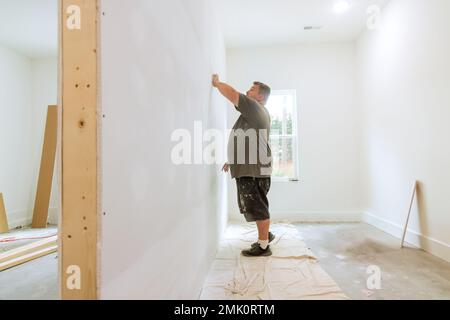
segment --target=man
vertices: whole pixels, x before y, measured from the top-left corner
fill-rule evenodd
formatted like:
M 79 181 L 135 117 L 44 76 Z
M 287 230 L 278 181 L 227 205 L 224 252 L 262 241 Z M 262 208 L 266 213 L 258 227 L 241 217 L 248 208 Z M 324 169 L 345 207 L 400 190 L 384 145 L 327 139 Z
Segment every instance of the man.
M 270 128 L 270 115 L 265 106 L 272 90 L 266 85 L 260 82 L 255 82 L 249 91 L 244 95 L 225 83 L 220 82 L 218 75 L 213 75 L 213 86 L 217 88 L 223 96 L 229 100 L 241 114 L 233 127 L 228 145 L 228 162 L 223 167 L 224 172 L 231 171 L 231 176 L 236 179 L 239 207 L 247 222 L 256 222 L 258 231 L 258 241 L 252 245 L 250 249 L 242 251 L 242 255 L 252 257 L 272 255 L 269 244 L 274 239 L 274 235 L 269 232 L 270 220 L 269 206 L 267 195 L 271 184 L 272 162 L 269 142 Z

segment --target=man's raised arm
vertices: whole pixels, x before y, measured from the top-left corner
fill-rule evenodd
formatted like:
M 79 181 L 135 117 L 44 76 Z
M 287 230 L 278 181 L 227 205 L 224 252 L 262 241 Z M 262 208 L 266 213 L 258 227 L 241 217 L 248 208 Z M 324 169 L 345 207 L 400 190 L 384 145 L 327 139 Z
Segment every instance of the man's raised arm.
M 218 89 L 222 95 L 230 101 L 236 107 L 239 103 L 239 92 L 237 91 L 232 87 L 225 83 L 220 82 L 219 77 L 216 73 L 215 75 L 214 73 L 212 81 L 212 85 Z

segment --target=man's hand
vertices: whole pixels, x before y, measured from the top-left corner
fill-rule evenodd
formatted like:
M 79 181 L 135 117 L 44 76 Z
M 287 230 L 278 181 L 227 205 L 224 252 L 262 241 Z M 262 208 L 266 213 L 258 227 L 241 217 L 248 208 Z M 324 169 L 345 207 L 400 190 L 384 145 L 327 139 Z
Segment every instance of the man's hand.
M 222 171 L 227 173 L 229 170 L 229 164 L 227 163 L 225 163 L 222 169 Z
M 231 102 L 236 107 L 239 103 L 239 92 L 237 91 L 232 87 L 225 83 L 221 82 L 220 83 L 219 77 L 217 74 L 213 74 L 212 79 L 212 83 L 213 87 L 217 88 L 221 94 Z
M 216 87 L 217 89 L 219 82 L 220 84 L 219 78 L 220 77 L 216 74 L 215 73 L 212 77 L 212 83 L 213 87 Z

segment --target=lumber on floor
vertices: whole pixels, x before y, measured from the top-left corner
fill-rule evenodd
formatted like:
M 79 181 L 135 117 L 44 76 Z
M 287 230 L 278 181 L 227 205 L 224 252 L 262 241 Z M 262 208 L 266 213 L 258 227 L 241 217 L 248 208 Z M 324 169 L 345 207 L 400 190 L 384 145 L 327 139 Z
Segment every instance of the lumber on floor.
M 13 259 L 0 264 L 0 271 L 2 271 L 16 266 L 27 262 L 38 258 L 55 252 L 57 251 L 57 245 L 55 245 L 50 247 L 39 250 Z
M 29 261 L 57 251 L 57 236 L 53 236 L 46 239 L 40 240 L 30 244 L 11 250 L 0 255 L 0 272 L 7 269 Z

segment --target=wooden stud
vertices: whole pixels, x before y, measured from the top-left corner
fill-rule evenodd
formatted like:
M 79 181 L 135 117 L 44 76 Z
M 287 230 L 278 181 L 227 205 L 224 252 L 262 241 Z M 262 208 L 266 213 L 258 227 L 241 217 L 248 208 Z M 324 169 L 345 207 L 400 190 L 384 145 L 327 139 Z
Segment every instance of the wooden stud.
M 16 266 L 30 261 L 44 256 L 55 252 L 57 251 L 57 246 L 55 243 L 54 245 L 37 250 L 24 255 L 18 257 L 14 259 L 6 261 L 7 262 L 0 263 L 0 271 L 2 271 Z
M 402 235 L 400 248 L 403 248 L 407 231 L 408 224 L 410 217 L 415 196 L 416 196 L 418 184 L 418 181 L 414 181 L 411 198 L 409 203 L 409 207 L 405 222 Z
M 54 236 L 44 239 L 10 250 L 4 253 L 0 254 L 0 271 L 2 271 L 30 261 L 57 251 L 57 236 Z
M 4 263 L 21 257 L 22 256 L 50 247 L 57 245 L 57 236 L 53 236 L 48 238 L 36 241 L 30 244 L 24 245 L 20 247 L 10 250 L 0 254 L 0 263 Z
M 4 194 L 0 193 L 0 234 L 9 232 L 9 230 L 6 212 L 4 202 L 3 195 Z
M 62 126 L 62 215 L 60 233 L 61 237 L 60 242 L 60 272 L 61 298 L 70 300 L 79 299 L 97 299 L 97 293 L 97 54 L 97 0 L 61 0 L 61 57 L 62 61 L 61 80 Z M 74 276 L 79 276 L 81 285 L 77 288 L 69 285 Z M 79 270 L 79 274 L 74 274 L 74 270 Z
M 57 106 L 48 106 L 47 116 L 41 162 L 40 170 L 37 189 L 33 214 L 32 228 L 46 228 L 47 226 L 49 207 L 52 186 L 54 167 L 55 169 L 55 160 L 57 141 Z

